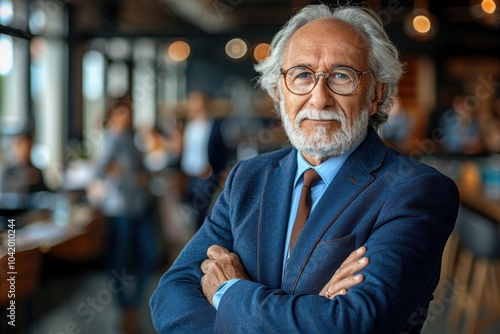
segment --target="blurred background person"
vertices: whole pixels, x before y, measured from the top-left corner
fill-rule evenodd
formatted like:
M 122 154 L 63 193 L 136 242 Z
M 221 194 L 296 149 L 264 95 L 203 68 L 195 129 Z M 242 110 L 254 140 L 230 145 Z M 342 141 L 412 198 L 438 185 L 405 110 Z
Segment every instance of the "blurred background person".
M 185 127 L 183 137 L 183 150 L 180 163 L 183 173 L 187 176 L 186 189 L 186 199 L 193 210 L 194 222 L 197 230 L 202 224 L 213 199 L 219 188 L 219 182 L 223 176 L 227 163 L 227 146 L 225 145 L 221 130 L 222 119 L 212 117 L 209 107 L 209 97 L 206 92 L 199 90 L 189 92 L 186 103 L 187 121 Z
M 389 113 L 388 121 L 380 127 L 380 134 L 381 136 L 388 146 L 392 147 L 404 153 L 408 149 L 410 142 L 409 142 L 412 138 L 413 122 L 406 109 L 402 106 L 399 98 L 395 97 L 393 100 L 393 106 Z
M 165 134 L 156 127 L 154 127 L 143 132 L 141 138 L 144 154 L 144 165 L 151 173 L 157 173 L 169 168 L 175 168 L 178 164 L 182 149 L 182 136 L 179 131 Z
M 31 159 L 31 152 L 33 141 L 31 134 L 25 133 L 14 137 L 10 146 L 10 150 L 6 155 L 4 160 L 0 164 L 0 215 L 7 216 L 18 214 L 34 208 L 30 202 L 30 196 L 37 192 L 49 190 L 45 183 L 42 171 L 33 165 Z
M 483 153 L 484 149 L 484 143 L 478 118 L 475 110 L 468 106 L 466 97 L 462 95 L 455 95 L 451 101 L 451 106 L 442 114 L 439 125 L 442 132 L 442 136 L 441 140 L 443 150 L 449 154 L 462 154 L 471 155 Z
M 102 150 L 95 161 L 95 179 L 89 187 L 89 199 L 96 204 L 108 219 L 109 229 L 109 240 L 107 256 L 107 261 L 110 270 L 120 273 L 124 272 L 128 274 L 133 273 L 136 279 L 118 294 L 118 299 L 123 312 L 122 329 L 124 333 L 139 333 L 138 308 L 144 296 L 145 287 L 157 261 L 157 254 L 153 229 L 151 211 L 151 197 L 147 188 L 149 176 L 143 165 L 143 155 L 136 146 L 134 140 L 135 133 L 132 126 L 133 117 L 130 100 L 126 97 L 115 101 L 112 105 L 107 119 Z
M 427 128 L 426 134 L 427 138 L 431 139 L 436 145 L 436 151 L 442 152 L 441 143 L 443 135 L 443 131 L 441 128 L 441 120 L 445 111 L 449 109 L 452 103 L 453 97 L 458 94 L 455 88 L 450 86 L 447 86 L 437 91 L 437 95 L 436 104 L 435 108 L 431 110 L 428 116 L 427 121 Z
M 485 143 L 490 153 L 500 153 L 500 96 L 493 100 L 491 108 L 491 112 L 486 114 L 485 120 L 483 122 L 483 129 L 482 129 L 484 136 Z

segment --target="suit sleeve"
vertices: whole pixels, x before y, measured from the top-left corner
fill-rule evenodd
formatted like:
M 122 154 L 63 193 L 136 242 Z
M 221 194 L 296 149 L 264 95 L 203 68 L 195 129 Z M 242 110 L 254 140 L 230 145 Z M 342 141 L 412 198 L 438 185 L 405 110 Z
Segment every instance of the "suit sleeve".
M 217 219 L 206 218 L 205 222 L 181 252 L 170 268 L 162 277 L 150 300 L 150 305 L 153 324 L 158 333 L 162 334 L 185 333 L 213 333 L 216 314 L 216 310 L 206 299 L 202 292 L 200 281 L 203 274 L 200 268 L 201 263 L 207 258 L 207 250 L 212 244 L 217 244 L 231 250 L 233 241 L 229 221 L 229 194 L 234 177 L 234 173 L 238 169 L 238 165 L 233 168 L 227 180 L 225 188 L 220 195 L 214 208 L 217 212 Z
M 249 281 L 240 281 L 227 290 L 220 302 L 216 316 L 214 333 L 389 333 L 410 332 L 423 326 L 428 305 L 439 279 L 441 256 L 446 241 L 453 228 L 458 208 L 458 192 L 454 183 L 447 178 L 433 172 L 405 179 L 392 189 L 382 188 L 374 192 L 386 197 L 380 207 L 376 221 L 365 244 L 370 263 L 362 272 L 365 277 L 364 282 L 352 288 L 343 296 L 338 296 L 331 300 L 315 295 L 298 294 L 293 295 Z

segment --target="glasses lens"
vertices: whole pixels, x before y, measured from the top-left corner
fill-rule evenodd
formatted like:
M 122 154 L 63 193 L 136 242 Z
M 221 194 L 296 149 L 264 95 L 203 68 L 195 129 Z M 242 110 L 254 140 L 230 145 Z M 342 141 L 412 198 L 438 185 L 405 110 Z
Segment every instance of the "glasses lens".
M 330 73 L 328 79 L 328 84 L 331 90 L 339 94 L 349 94 L 353 92 L 357 88 L 358 82 L 358 76 L 354 70 L 350 68 L 346 67 L 339 67 L 333 69 Z
M 297 94 L 306 94 L 312 90 L 315 85 L 316 79 L 314 73 L 310 70 L 304 67 L 293 67 L 287 71 L 286 76 L 286 83 L 288 88 L 292 93 Z

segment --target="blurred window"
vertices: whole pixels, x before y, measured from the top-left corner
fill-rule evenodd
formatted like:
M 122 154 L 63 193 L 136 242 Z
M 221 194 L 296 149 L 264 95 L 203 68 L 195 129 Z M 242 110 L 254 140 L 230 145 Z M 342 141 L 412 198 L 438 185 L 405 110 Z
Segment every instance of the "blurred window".
M 25 31 L 27 30 L 27 21 L 28 13 L 27 0 L 0 0 L 0 25 L 8 26 Z
M 23 131 L 28 125 L 28 114 L 27 110 L 28 102 L 26 91 L 28 84 L 28 41 L 18 38 L 0 34 L 0 130 L 2 134 L 14 134 Z
M 35 128 L 35 137 L 36 141 L 47 153 L 50 161 L 52 165 L 38 166 L 42 168 L 55 168 L 55 172 L 61 172 L 61 169 L 65 162 L 65 158 L 63 154 L 63 150 L 66 140 L 66 125 L 67 121 L 66 100 L 67 92 L 65 88 L 65 82 L 67 75 L 67 66 L 63 65 L 67 63 L 67 46 L 65 41 L 61 39 L 40 37 L 34 37 L 31 42 L 31 78 L 32 82 L 31 87 L 31 93 L 33 104 L 33 109 Z
M 157 78 L 153 63 L 146 61 L 141 61 L 136 63 L 134 68 L 133 75 L 132 96 L 134 115 L 134 125 L 139 128 L 144 128 L 146 129 L 154 127 L 155 123 L 155 117 L 156 111 L 155 104 L 157 84 Z
M 146 38 L 140 38 L 134 44 L 134 51 L 133 56 L 134 66 L 132 80 L 132 97 L 134 113 L 134 123 L 136 127 L 148 129 L 155 126 L 156 118 L 156 101 L 158 86 L 158 79 L 161 73 L 155 70 L 156 65 L 155 60 L 156 45 L 152 39 Z
M 35 140 L 34 150 L 36 154 L 33 163 L 38 167 L 47 171 L 49 184 L 55 187 L 60 186 L 60 181 L 66 165 L 66 158 L 64 152 L 67 140 L 69 110 L 67 110 L 68 103 L 67 98 L 68 94 L 67 85 L 69 74 L 68 48 L 66 39 L 68 32 L 67 12 L 65 6 L 62 2 L 54 0 L 35 0 L 30 2 L 28 28 L 33 37 L 30 42 L 31 65 L 30 63 L 31 78 L 30 93 L 32 101 L 32 118 L 34 126 Z
M 108 95 L 112 98 L 117 98 L 121 97 L 126 94 L 129 90 L 129 78 L 128 67 L 125 62 L 114 62 L 108 65 L 107 72 L 107 91 Z

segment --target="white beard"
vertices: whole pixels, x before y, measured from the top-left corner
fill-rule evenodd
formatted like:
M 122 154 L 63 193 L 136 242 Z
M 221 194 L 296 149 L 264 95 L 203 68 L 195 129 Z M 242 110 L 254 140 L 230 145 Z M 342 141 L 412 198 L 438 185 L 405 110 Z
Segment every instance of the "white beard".
M 319 110 L 311 108 L 302 109 L 297 115 L 294 122 L 291 122 L 285 109 L 284 99 L 282 96 L 280 104 L 280 113 L 284 129 L 292 145 L 298 150 L 310 156 L 315 159 L 324 160 L 329 157 L 342 155 L 360 141 L 366 133 L 369 123 L 369 112 L 370 104 L 366 103 L 358 116 L 352 120 L 353 124 L 349 124 L 342 110 Z M 305 134 L 300 127 L 301 123 L 306 118 L 317 120 L 338 120 L 342 126 L 334 132 L 328 132 L 327 127 L 319 125 L 312 134 Z

